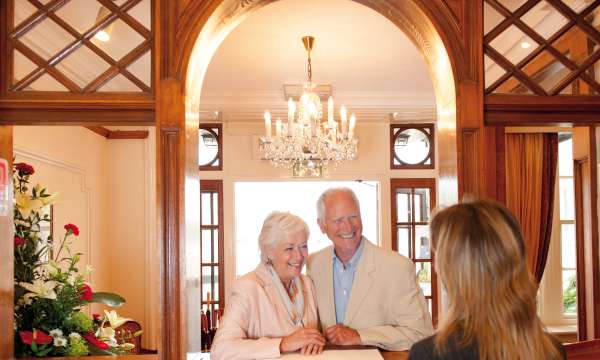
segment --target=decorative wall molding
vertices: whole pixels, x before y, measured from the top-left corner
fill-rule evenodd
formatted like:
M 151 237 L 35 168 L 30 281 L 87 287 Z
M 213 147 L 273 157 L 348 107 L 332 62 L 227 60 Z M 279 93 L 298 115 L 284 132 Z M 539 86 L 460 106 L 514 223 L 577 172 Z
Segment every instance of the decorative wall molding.
M 64 170 L 74 174 L 80 177 L 80 192 L 84 194 L 86 203 L 85 215 L 87 223 L 89 224 L 87 246 L 87 254 L 88 260 L 92 259 L 93 249 L 92 244 L 98 240 L 94 232 L 96 225 L 93 221 L 92 212 L 92 199 L 91 194 L 93 190 L 88 184 L 87 178 L 88 174 L 86 169 L 60 159 L 59 159 L 15 146 L 14 151 L 15 158 L 21 158 L 25 160 L 31 160 L 43 163 L 61 170 Z M 92 282 L 92 274 L 89 274 L 88 282 Z

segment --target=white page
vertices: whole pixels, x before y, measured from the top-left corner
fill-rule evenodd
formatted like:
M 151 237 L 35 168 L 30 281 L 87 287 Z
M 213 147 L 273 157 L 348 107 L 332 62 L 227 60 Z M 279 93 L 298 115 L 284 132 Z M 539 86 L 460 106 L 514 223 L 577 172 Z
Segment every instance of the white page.
M 291 360 L 384 360 L 378 349 L 354 349 L 352 350 L 325 350 L 322 354 L 310 356 L 305 356 L 298 353 L 286 354 L 282 355 L 280 359 Z

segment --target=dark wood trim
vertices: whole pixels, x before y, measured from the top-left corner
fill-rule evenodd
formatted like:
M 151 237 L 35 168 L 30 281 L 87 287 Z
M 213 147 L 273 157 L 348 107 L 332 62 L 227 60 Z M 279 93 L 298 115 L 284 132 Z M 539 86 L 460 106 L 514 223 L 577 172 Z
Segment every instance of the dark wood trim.
M 396 195 L 396 189 L 401 188 L 428 188 L 430 191 L 430 213 L 436 206 L 437 200 L 436 183 L 436 179 L 432 178 L 408 178 L 402 179 L 393 177 L 390 181 L 390 200 L 392 215 L 391 223 L 392 247 L 392 251 L 398 251 L 397 242 L 397 232 L 396 225 L 398 224 L 396 220 L 397 210 Z M 439 295 L 437 277 L 434 264 L 434 255 L 430 248 L 431 259 L 415 259 L 415 246 L 412 246 L 411 255 L 412 262 L 430 262 L 432 271 L 431 276 L 431 281 L 432 287 L 431 291 L 432 311 L 432 319 L 434 326 L 437 325 L 438 317 L 438 301 Z M 414 237 L 414 233 L 412 233 L 411 245 L 417 245 Z M 412 201 L 412 212 L 414 215 L 414 201 Z M 414 221 L 410 224 L 417 224 Z M 415 196 L 412 192 L 410 196 Z
M 461 155 L 459 164 L 461 169 L 462 179 L 461 187 L 463 195 L 468 194 L 479 194 L 479 191 L 481 183 L 481 174 L 479 174 L 481 167 L 481 165 L 478 160 L 478 153 L 481 153 L 480 146 L 480 134 L 481 130 L 478 128 L 462 128 L 460 135 L 460 145 L 459 149 Z
M 148 138 L 149 132 L 144 130 L 135 130 L 129 131 L 115 130 L 111 130 L 101 126 L 86 126 L 87 129 L 99 135 L 108 139 L 144 139 Z
M 390 124 L 390 169 L 435 169 L 435 125 L 432 123 L 418 123 L 416 124 Z M 429 154 L 424 160 L 417 164 L 408 164 L 404 163 L 396 156 L 394 148 L 395 141 L 398 135 L 403 131 L 410 129 L 415 129 L 425 134 L 428 138 L 430 146 Z M 425 164 L 426 160 L 430 160 L 430 164 Z M 401 164 L 395 164 L 394 160 L 398 161 Z M 430 130 L 428 134 L 426 130 Z M 397 130 L 396 134 L 393 133 Z
M 506 156 L 505 149 L 505 128 L 501 126 L 497 126 L 495 130 L 496 160 L 496 172 L 497 200 L 505 204 L 506 202 L 506 167 L 505 160 Z
M 103 137 L 108 138 L 108 136 L 110 132 L 111 131 L 101 126 L 85 126 L 85 128 Z
M 80 109 L 4 109 L 0 107 L 0 125 L 10 124 L 17 125 L 113 125 L 130 125 L 149 126 L 154 125 L 155 118 L 155 114 L 154 110 L 119 109 L 89 109 L 91 110 Z
M 582 186 L 583 169 L 584 164 L 589 159 L 574 160 L 574 192 L 576 220 L 575 224 L 576 240 L 576 258 L 577 304 L 578 341 L 588 340 L 587 329 L 586 290 L 585 271 L 585 255 L 584 250 L 585 246 L 584 235 L 584 227 L 582 221 L 576 219 L 580 219 L 584 209 L 583 201 Z
M 523 95 L 487 95 L 484 99 L 484 116 L 486 125 L 522 126 L 527 125 L 563 126 L 567 125 L 596 123 L 600 122 L 600 103 L 597 96 L 545 96 Z
M 199 128 L 207 130 L 211 132 L 214 132 L 210 129 L 218 128 L 218 134 L 215 134 L 217 139 L 218 145 L 218 152 L 215 158 L 208 164 L 199 166 L 199 171 L 221 171 L 223 168 L 223 159 L 224 145 L 223 124 L 219 123 L 200 123 Z M 213 165 L 216 160 L 218 160 L 218 165 Z
M 225 268 L 224 245 L 224 211 L 223 204 L 224 206 L 223 180 L 200 180 L 200 191 L 213 191 L 217 193 L 219 201 L 218 204 L 218 216 L 219 220 L 217 226 L 218 240 L 217 238 L 218 248 L 218 252 L 219 286 L 219 295 L 218 299 L 219 309 L 223 309 L 225 305 Z M 210 226 L 206 226 L 206 228 L 210 228 Z
M 183 338 L 185 321 L 182 315 L 182 308 L 184 289 L 181 284 L 181 277 L 183 266 L 181 262 L 182 257 L 180 253 L 184 248 L 180 229 L 182 224 L 180 197 L 180 162 L 176 154 L 180 153 L 180 130 L 163 127 L 160 131 L 159 159 L 160 163 L 160 183 L 159 200 L 162 222 L 161 226 L 162 232 L 162 241 L 161 306 L 162 310 L 161 317 L 161 347 L 163 359 L 180 359 L 185 358 L 186 346 Z

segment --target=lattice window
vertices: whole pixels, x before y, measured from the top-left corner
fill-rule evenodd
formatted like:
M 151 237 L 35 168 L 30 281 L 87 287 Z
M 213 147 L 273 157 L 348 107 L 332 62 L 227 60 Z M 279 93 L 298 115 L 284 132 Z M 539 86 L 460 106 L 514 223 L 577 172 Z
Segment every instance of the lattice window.
M 223 276 L 224 266 L 224 252 L 223 239 L 224 235 L 223 218 L 223 190 L 222 181 L 218 180 L 201 180 L 200 184 L 201 196 L 200 194 L 201 216 L 200 222 L 201 228 L 200 241 L 201 247 L 200 251 L 201 267 L 202 308 L 210 308 L 212 312 L 218 309 L 222 309 L 224 305 L 224 280 Z
M 485 89 L 486 94 L 532 94 L 545 96 L 550 95 L 600 95 L 600 1 L 596 0 L 484 0 L 484 53 Z
M 404 124 L 400 125 L 392 124 L 390 127 L 390 169 L 431 169 L 435 168 L 434 137 L 434 124 Z
M 10 55 L 8 90 L 15 91 L 59 91 L 75 93 L 118 92 L 150 93 L 152 88 L 152 0 L 9 0 L 9 15 L 13 20 L 8 29 L 8 48 Z
M 434 268 L 433 257 L 430 246 L 429 224 L 431 217 L 431 211 L 435 206 L 435 179 L 391 179 L 392 228 L 392 249 L 410 259 L 415 263 L 418 281 L 429 306 L 430 313 L 435 325 L 437 321 L 437 305 L 438 301 L 437 278 Z
M 199 170 L 203 171 L 210 170 L 218 171 L 222 169 L 223 158 L 222 160 L 223 147 L 222 124 L 200 124 L 199 129 Z

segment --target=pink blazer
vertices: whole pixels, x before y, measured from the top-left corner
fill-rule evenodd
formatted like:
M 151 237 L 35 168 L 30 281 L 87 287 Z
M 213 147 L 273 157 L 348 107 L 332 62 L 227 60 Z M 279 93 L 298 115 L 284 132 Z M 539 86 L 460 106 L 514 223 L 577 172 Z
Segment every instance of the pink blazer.
M 211 359 L 215 360 L 234 359 L 253 359 L 276 358 L 280 356 L 279 346 L 282 338 L 290 334 L 297 329 L 289 317 L 285 306 L 265 265 L 261 263 L 255 270 L 236 280 L 232 287 L 222 319 L 211 348 Z M 304 327 L 311 328 L 318 328 L 318 321 L 315 290 L 312 281 L 306 275 L 301 275 L 305 307 L 303 321 Z

